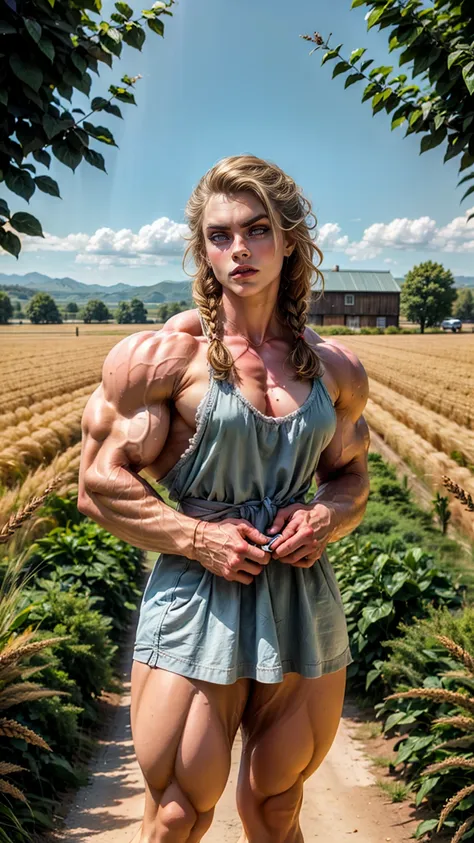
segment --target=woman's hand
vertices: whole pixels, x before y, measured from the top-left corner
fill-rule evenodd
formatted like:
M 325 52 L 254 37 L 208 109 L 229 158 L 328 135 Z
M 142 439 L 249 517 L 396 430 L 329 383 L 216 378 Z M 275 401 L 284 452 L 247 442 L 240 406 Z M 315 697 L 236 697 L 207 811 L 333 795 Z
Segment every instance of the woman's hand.
M 215 522 L 200 521 L 196 528 L 194 545 L 195 549 L 194 558 L 202 564 L 209 571 L 230 581 L 235 581 L 249 585 L 271 559 L 271 554 L 252 544 L 248 543 L 247 539 L 258 544 L 265 545 L 268 541 L 268 537 L 263 534 L 245 519 L 234 519 L 230 518 Z
M 282 534 L 272 546 L 272 557 L 277 559 L 284 563 L 293 565 L 297 567 L 309 568 L 319 559 L 330 540 L 333 529 L 331 521 L 331 509 L 324 504 L 307 504 L 296 503 L 280 509 L 271 527 L 268 531 L 268 535 L 273 535 L 279 532 Z

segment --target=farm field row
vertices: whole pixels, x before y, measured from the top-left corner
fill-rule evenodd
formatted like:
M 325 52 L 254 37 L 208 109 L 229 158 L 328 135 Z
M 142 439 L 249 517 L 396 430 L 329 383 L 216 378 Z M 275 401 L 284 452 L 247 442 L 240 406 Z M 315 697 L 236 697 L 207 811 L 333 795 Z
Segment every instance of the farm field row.
M 474 335 L 386 335 L 374 336 L 364 335 L 344 336 L 340 338 L 341 343 L 354 350 L 361 360 L 370 378 L 384 385 L 464 427 L 474 430 Z

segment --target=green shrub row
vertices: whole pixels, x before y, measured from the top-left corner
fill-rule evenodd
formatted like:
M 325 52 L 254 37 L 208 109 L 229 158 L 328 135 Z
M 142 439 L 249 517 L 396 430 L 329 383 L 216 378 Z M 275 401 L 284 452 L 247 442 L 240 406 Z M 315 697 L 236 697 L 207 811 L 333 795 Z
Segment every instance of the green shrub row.
M 100 719 L 98 700 L 102 690 L 114 690 L 119 644 L 141 593 L 140 584 L 143 568 L 143 552 L 118 539 L 78 513 L 76 496 L 65 498 L 53 497 L 41 513 L 53 514 L 58 526 L 34 543 L 22 572 L 26 580 L 14 632 L 39 627 L 38 639 L 66 636 L 63 640 L 30 657 L 26 672 L 36 668 L 42 686 L 59 692 L 51 696 L 30 699 L 8 708 L 8 717 L 33 730 L 51 746 L 51 752 L 18 738 L 8 739 L 0 738 L 0 755 L 5 762 L 20 764 L 24 768 L 9 779 L 26 795 L 28 805 L 6 793 L 0 793 L 0 827 L 8 828 L 8 842 L 21 843 L 44 829 L 53 827 L 52 819 L 65 789 L 79 787 L 87 781 L 87 763 Z M 6 573 L 6 562 L 0 568 L 0 580 Z
M 442 535 L 433 524 L 431 516 L 416 506 L 406 485 L 397 481 L 395 470 L 375 454 L 369 454 L 371 491 L 364 521 L 351 535 L 328 548 L 328 555 L 334 567 L 345 609 L 354 663 L 348 667 L 348 688 L 363 696 L 374 708 L 387 736 L 399 735 L 393 769 L 405 777 L 416 794 L 416 806 L 423 804 L 434 816 L 429 816 L 418 825 L 415 836 L 419 838 L 432 835 L 438 827 L 441 809 L 450 801 L 444 815 L 443 828 L 457 830 L 466 822 L 462 841 L 474 838 L 474 829 L 469 824 L 474 802 L 474 636 L 473 575 L 458 562 L 462 555 L 456 543 Z M 453 654 L 439 636 L 445 636 L 463 650 L 464 655 Z

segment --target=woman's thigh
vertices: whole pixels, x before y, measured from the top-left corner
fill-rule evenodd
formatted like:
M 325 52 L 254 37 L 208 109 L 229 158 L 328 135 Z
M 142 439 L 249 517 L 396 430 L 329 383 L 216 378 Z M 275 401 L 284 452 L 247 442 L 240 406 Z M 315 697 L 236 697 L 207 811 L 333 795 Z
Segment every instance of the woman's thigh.
M 209 811 L 214 807 L 224 788 L 229 774 L 231 749 L 248 695 L 249 680 L 241 680 L 232 685 L 224 686 L 191 679 L 135 661 L 132 668 L 131 699 L 131 720 L 133 740 L 138 761 L 147 782 L 161 806 L 169 805 L 170 801 L 180 802 L 179 794 L 184 795 L 198 815 Z
M 254 834 L 248 839 L 270 839 L 279 840 L 278 824 L 281 825 L 282 839 L 286 840 L 284 826 L 292 822 L 296 824 L 302 797 L 303 783 L 319 766 L 333 743 L 341 717 L 345 692 L 346 668 L 312 679 L 306 679 L 295 673 L 286 674 L 283 682 L 276 685 L 252 683 L 242 720 L 243 751 L 238 786 L 238 806 L 247 831 Z

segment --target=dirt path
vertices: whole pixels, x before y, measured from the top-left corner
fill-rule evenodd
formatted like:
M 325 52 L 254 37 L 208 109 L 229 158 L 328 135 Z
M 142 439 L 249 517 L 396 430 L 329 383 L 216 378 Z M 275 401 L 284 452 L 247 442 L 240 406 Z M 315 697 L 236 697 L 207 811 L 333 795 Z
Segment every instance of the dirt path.
M 380 738 L 364 744 L 352 737 L 366 719 L 350 701 L 346 701 L 344 712 L 335 741 L 323 763 L 306 785 L 302 817 L 302 826 L 306 841 L 328 841 L 342 843 L 352 836 L 364 843 L 403 843 L 410 840 L 418 822 L 408 801 L 393 804 L 374 783 L 380 774 L 367 759 L 366 753 L 387 755 L 387 742 Z M 114 698 L 117 706 L 92 767 L 90 784 L 78 792 L 66 818 L 63 830 L 55 835 L 53 840 L 64 843 L 130 843 L 138 830 L 144 806 L 142 775 L 134 754 L 129 718 L 130 692 L 129 674 L 133 634 L 123 661 L 123 696 Z M 238 843 L 241 829 L 234 798 L 241 741 L 237 739 L 233 750 L 231 774 L 225 791 L 217 807 L 213 824 L 204 839 L 208 843 Z

